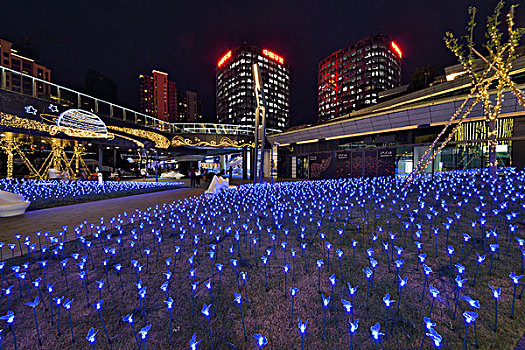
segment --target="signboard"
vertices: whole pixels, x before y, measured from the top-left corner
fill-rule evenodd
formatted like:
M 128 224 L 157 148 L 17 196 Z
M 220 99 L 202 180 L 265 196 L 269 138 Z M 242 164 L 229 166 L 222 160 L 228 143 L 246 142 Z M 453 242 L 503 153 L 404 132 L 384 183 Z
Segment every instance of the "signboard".
M 335 178 L 336 174 L 335 158 L 333 152 L 327 152 L 311 155 L 309 157 L 309 169 L 310 179 L 324 179 Z
M 363 176 L 364 164 L 364 156 L 363 151 L 359 150 L 360 151 L 354 151 L 350 154 L 352 154 L 351 161 L 351 176 L 354 177 L 358 177 Z
M 341 151 L 343 152 L 337 152 L 336 155 L 336 178 L 347 178 L 352 176 L 352 161 L 351 152 L 345 151 Z
M 364 166 L 364 176 L 367 177 L 373 177 L 377 176 L 377 150 L 373 149 L 366 149 L 364 153 L 365 153 Z
M 391 176 L 395 175 L 395 153 L 393 149 L 378 150 L 377 171 L 377 176 Z
M 226 61 L 232 57 L 232 51 L 230 50 L 223 56 L 221 58 L 218 62 L 218 67 L 221 67 Z
M 266 49 L 263 49 L 262 51 L 263 55 L 264 55 L 277 62 L 281 64 L 284 64 L 284 58 L 278 55 L 273 52 Z

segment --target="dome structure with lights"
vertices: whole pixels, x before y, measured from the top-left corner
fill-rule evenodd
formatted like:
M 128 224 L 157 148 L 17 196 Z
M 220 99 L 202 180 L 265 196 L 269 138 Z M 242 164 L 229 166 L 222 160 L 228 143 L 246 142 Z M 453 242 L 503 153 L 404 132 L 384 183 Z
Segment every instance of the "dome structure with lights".
M 79 109 L 69 109 L 60 114 L 55 124 L 60 128 L 60 130 L 69 136 L 96 138 L 107 138 L 109 137 L 106 125 L 98 116 L 93 113 Z

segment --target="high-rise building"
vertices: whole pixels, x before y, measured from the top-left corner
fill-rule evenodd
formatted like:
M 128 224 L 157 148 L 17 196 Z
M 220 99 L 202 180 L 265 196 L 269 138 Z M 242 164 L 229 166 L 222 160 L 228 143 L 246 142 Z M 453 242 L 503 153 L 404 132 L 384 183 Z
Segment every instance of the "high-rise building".
M 394 88 L 400 85 L 402 52 L 399 46 L 381 34 L 366 38 L 335 52 L 321 61 L 318 66 L 318 118 L 320 122 L 332 119 L 349 113 L 357 109 L 377 103 L 379 92 Z
M 177 94 L 175 82 L 169 81 L 167 73 L 154 70 L 152 72 L 152 76 L 142 74 L 139 76 L 140 84 L 140 108 L 142 113 L 148 114 L 166 122 L 175 122 L 177 117 Z
M 21 55 L 13 48 L 13 44 L 7 40 L 0 39 L 0 65 L 25 74 L 50 82 L 51 76 L 51 70 L 44 66 L 35 62 L 35 60 Z M 5 76 L 5 81 L 1 81 L 0 82 L 7 89 L 16 92 L 27 94 L 32 94 L 33 90 L 33 85 L 31 79 L 10 72 L 6 72 Z M 35 94 L 40 95 L 49 95 L 50 91 L 50 87 L 48 84 L 40 82 L 36 82 L 35 87 Z M 0 80 L 4 80 L 4 77 L 0 77 Z
M 202 122 L 203 118 L 202 101 L 198 97 L 196 92 L 187 91 L 183 94 L 178 94 L 178 100 L 177 98 L 178 106 L 178 115 L 177 122 L 190 122 L 188 123 Z
M 117 87 L 115 83 L 111 80 L 93 69 L 89 69 L 85 77 L 85 90 L 88 95 L 113 103 L 117 103 Z
M 239 47 L 231 50 L 226 53 L 218 60 L 216 72 L 216 100 L 217 116 L 219 123 L 254 126 L 256 103 L 252 67 L 254 63 L 258 63 L 265 95 L 267 102 L 266 127 L 282 131 L 289 126 L 290 73 L 289 66 L 283 57 L 267 49 L 261 49 L 245 43 Z

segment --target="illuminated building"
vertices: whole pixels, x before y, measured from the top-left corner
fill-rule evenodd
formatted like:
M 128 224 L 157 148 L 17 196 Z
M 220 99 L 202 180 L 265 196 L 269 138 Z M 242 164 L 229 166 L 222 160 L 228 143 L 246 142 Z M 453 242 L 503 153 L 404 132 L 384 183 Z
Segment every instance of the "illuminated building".
M 252 67 L 254 63 L 258 63 L 268 107 L 266 121 L 266 128 L 282 131 L 289 126 L 289 98 L 290 76 L 289 65 L 283 57 L 267 49 L 261 49 L 244 43 L 240 46 L 227 52 L 217 60 L 216 77 L 216 98 L 217 116 L 219 123 L 254 126 L 255 120 L 255 111 L 256 105 Z
M 318 66 L 318 118 L 319 122 L 339 117 L 361 108 L 372 105 L 378 102 L 378 93 L 400 86 L 402 51 L 398 44 L 388 39 L 383 35 L 377 35 L 366 38 L 335 52 L 321 61 Z
M 202 102 L 197 96 L 197 92 L 187 91 L 183 94 L 178 94 L 177 102 L 178 104 L 178 113 L 177 122 L 190 122 L 188 123 L 202 122 L 203 118 L 203 111 Z
M 177 94 L 175 82 L 169 81 L 167 73 L 154 70 L 153 69 L 152 76 L 142 74 L 139 76 L 140 84 L 140 108 L 142 113 L 148 114 L 166 122 L 175 122 L 177 117 Z
M 35 60 L 21 55 L 13 48 L 13 44 L 7 40 L 0 39 L 0 65 L 17 71 L 49 82 L 51 78 L 51 70 L 46 67 L 35 62 Z M 5 89 L 20 93 L 28 94 L 32 95 L 33 87 L 31 80 L 25 77 L 22 77 L 11 72 L 6 72 L 4 76 L 0 77 L 0 83 Z M 34 95 L 49 95 L 49 85 L 38 81 L 35 85 L 36 90 Z

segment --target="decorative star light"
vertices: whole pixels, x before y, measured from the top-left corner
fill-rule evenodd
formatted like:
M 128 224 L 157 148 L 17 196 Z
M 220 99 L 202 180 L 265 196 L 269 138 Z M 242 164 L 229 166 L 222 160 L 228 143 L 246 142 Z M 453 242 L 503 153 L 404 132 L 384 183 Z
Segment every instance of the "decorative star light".
M 36 109 L 31 105 L 24 107 L 26 112 L 26 113 L 36 115 L 37 113 L 37 109 Z

